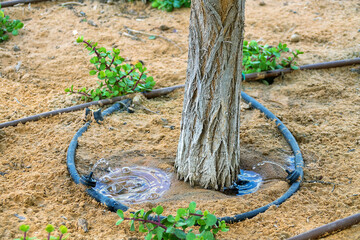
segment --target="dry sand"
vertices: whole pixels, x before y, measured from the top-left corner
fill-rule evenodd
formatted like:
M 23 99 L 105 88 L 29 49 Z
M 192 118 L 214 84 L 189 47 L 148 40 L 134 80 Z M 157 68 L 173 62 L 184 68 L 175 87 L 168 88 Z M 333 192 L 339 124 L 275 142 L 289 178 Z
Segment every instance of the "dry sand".
M 87 53 L 75 40 L 77 35 L 84 35 L 85 39 L 94 40 L 106 48 L 117 47 L 128 61 L 142 60 L 157 82 L 156 88 L 184 84 L 186 73 L 189 9 L 181 9 L 170 13 L 159 11 L 139 2 L 108 5 L 95 1 L 85 1 L 85 6 L 61 7 L 59 2 L 49 2 L 5 8 L 6 14 L 23 21 L 25 25 L 18 36 L 0 44 L 0 123 L 80 103 L 78 96 L 65 94 L 63 90 L 73 84 L 75 88 L 96 86 L 96 79 L 87 74 L 91 67 Z M 244 91 L 258 100 L 282 120 L 297 139 L 305 159 L 305 181 L 298 192 L 279 207 L 273 207 L 252 219 L 230 225 L 230 232 L 218 235 L 219 239 L 283 239 L 359 212 L 360 206 L 360 165 L 358 156 L 360 149 L 360 75 L 352 70 L 355 66 L 327 70 L 295 72 L 276 79 L 270 87 L 256 82 L 243 84 Z M 73 183 L 66 168 L 66 151 L 72 137 L 82 125 L 82 110 L 0 130 L 0 239 L 11 239 L 21 236 L 17 228 L 22 224 L 31 224 L 31 235 L 43 237 L 46 224 L 67 225 L 72 239 L 143 239 L 141 235 L 129 231 L 128 225 L 115 226 L 118 217 L 87 195 L 82 187 Z M 266 1 L 266 6 L 260 6 L 258 1 L 247 0 L 246 9 L 246 40 L 258 40 L 263 44 L 289 43 L 290 48 L 305 51 L 297 63 L 304 64 L 360 57 L 360 4 L 357 0 L 339 1 L 330 0 L 304 1 Z M 144 106 L 160 114 L 150 113 L 139 109 L 134 113 L 116 113 L 105 119 L 102 125 L 93 124 L 79 140 L 76 161 L 80 173 L 86 173 L 99 158 L 107 158 L 115 167 L 137 164 L 156 167 L 172 173 L 179 133 L 183 96 L 183 91 L 179 90 L 167 96 L 145 101 Z M 190 188 L 187 184 L 176 181 L 174 173 L 172 188 L 163 198 L 152 203 L 133 205 L 133 209 L 153 207 L 160 201 L 167 214 L 174 213 L 177 208 L 186 206 L 191 200 L 196 200 L 200 209 L 214 211 L 219 216 L 238 214 L 266 204 L 281 196 L 289 187 L 283 179 L 284 173 L 276 167 L 267 164 L 257 168 L 268 179 L 257 193 L 240 197 L 232 197 L 208 190 Z M 272 122 L 268 121 L 257 111 L 243 108 L 242 138 L 243 166 L 248 170 L 263 160 L 282 161 L 292 152 Z M 164 36 L 176 42 L 178 46 L 159 38 L 152 40 L 140 35 L 142 42 L 124 36 L 125 26 L 130 28 Z M 360 239 L 360 224 L 329 237 L 325 239 Z M 77 222 L 86 219 L 90 231 L 85 233 Z M 300 42 L 289 42 L 292 34 L 300 35 Z M 166 119 L 175 129 L 165 128 L 162 119 Z M 309 183 L 313 180 L 327 182 L 332 184 Z M 169 26 L 170 30 L 159 30 L 161 25 Z M 98 27 L 87 24 L 90 19 Z M 16 44 L 21 51 L 13 51 Z M 20 70 L 14 69 L 21 62 Z

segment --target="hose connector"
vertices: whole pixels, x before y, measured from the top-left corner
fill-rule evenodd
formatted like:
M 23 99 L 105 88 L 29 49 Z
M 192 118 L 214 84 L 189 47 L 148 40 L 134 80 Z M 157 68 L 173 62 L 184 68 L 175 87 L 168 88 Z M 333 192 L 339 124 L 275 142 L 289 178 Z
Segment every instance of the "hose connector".
M 90 172 L 89 175 L 82 175 L 80 178 L 80 183 L 86 186 L 91 187 L 95 187 L 96 185 L 96 180 L 92 178 L 93 172 Z
M 286 178 L 287 181 L 291 184 L 297 181 L 300 176 L 300 172 L 296 169 L 293 171 L 286 170 L 286 171 L 288 174 L 288 176 Z

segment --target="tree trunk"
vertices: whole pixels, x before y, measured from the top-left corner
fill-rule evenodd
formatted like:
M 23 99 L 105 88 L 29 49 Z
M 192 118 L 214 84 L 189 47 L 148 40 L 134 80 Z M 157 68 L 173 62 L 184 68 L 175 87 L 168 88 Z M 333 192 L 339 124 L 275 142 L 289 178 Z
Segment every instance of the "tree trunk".
M 184 101 L 181 125 L 181 131 L 175 165 L 178 178 L 190 182 L 191 186 L 197 185 L 218 190 L 228 187 L 234 182 L 240 170 L 240 112 L 242 57 L 245 0 L 193 0 L 190 19 L 189 46 L 187 76 L 185 87 Z

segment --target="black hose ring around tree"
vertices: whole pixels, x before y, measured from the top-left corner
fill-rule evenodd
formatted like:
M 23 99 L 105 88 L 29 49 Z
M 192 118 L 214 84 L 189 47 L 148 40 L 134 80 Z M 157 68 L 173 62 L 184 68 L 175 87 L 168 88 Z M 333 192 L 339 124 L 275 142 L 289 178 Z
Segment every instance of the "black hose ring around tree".
M 304 165 L 302 155 L 298 145 L 294 137 L 286 127 L 275 115 L 254 99 L 242 91 L 241 96 L 243 100 L 251 105 L 251 107 L 258 109 L 269 119 L 275 121 L 277 127 L 287 141 L 291 148 L 295 157 L 295 170 L 291 174 L 300 176 L 296 179 L 292 179 L 290 182 L 290 186 L 287 192 L 274 201 L 266 205 L 251 211 L 232 216 L 228 216 L 219 218 L 220 221 L 223 220 L 227 223 L 239 222 L 257 215 L 257 214 L 265 212 L 268 208 L 274 205 L 278 206 L 289 198 L 298 190 L 303 179 L 303 167 Z M 88 121 L 84 126 L 77 131 L 70 143 L 67 153 L 67 164 L 68 170 L 73 180 L 76 184 L 80 184 L 80 176 L 75 165 L 75 155 L 79 137 L 85 132 L 90 125 Z M 92 188 L 87 188 L 87 193 L 99 202 L 106 205 L 111 211 L 115 212 L 119 209 L 124 211 L 128 210 L 128 207 L 96 191 Z M 116 103 L 110 107 L 101 114 L 105 116 L 117 111 L 123 106 L 118 103 Z M 166 218 L 163 215 L 160 219 Z

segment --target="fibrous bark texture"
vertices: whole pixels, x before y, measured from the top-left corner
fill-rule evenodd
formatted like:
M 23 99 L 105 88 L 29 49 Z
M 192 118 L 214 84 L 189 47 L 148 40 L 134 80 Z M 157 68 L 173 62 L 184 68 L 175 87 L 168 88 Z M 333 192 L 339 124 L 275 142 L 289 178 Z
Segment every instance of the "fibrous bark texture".
M 181 131 L 175 165 L 179 179 L 190 182 L 192 186 L 199 185 L 205 188 L 222 189 L 232 184 L 240 170 L 240 114 L 242 50 L 244 26 L 244 14 L 245 0 L 193 0 L 190 19 L 189 48 L 187 76 L 185 87 L 184 102 L 181 125 Z

